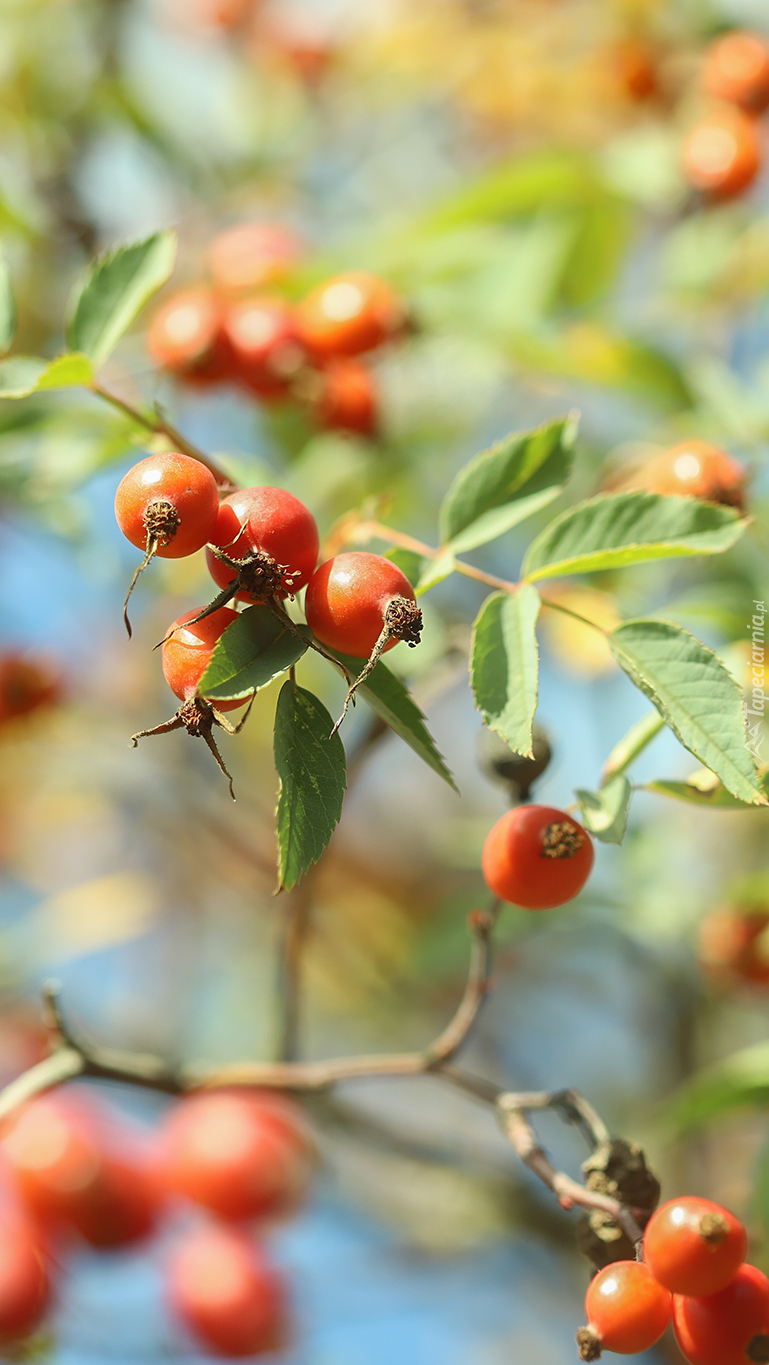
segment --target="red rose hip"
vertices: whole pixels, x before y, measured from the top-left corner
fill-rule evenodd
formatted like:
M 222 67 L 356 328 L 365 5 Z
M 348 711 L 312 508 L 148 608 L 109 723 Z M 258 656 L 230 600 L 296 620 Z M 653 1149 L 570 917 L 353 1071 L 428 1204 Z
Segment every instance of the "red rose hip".
M 402 329 L 405 319 L 405 311 L 398 297 L 388 284 L 377 276 L 360 271 L 353 271 L 333 278 L 320 285 L 299 304 L 297 310 L 297 325 L 299 336 L 309 352 L 320 360 L 357 355 L 376 348 Z
M 230 559 L 238 560 L 255 552 L 262 552 L 283 572 L 278 594 L 284 596 L 298 591 L 306 584 L 316 565 L 319 551 L 319 537 L 315 520 L 305 505 L 286 490 L 267 486 L 241 490 L 224 500 L 220 507 L 215 532 L 210 538 Z M 207 560 L 212 577 L 220 588 L 226 588 L 234 582 L 237 571 L 219 559 L 208 549 Z M 238 595 L 244 600 L 263 600 L 264 594 L 256 595 L 245 591 Z
M 769 1360 L 769 1280 L 760 1270 L 749 1264 L 743 1264 L 730 1284 L 718 1293 L 704 1297 L 673 1296 L 673 1323 L 678 1344 L 690 1365 L 758 1365 Z
M 522 805 L 506 813 L 491 830 L 484 846 L 482 862 L 484 876 L 491 891 L 501 899 L 530 910 L 548 909 L 568 901 L 578 894 L 588 879 L 594 860 L 593 846 L 588 834 L 574 819 L 558 809 L 536 805 Z
M 286 1333 L 286 1296 L 282 1277 L 268 1262 L 262 1250 L 239 1230 L 210 1225 L 192 1229 L 178 1242 L 166 1264 L 166 1292 L 172 1311 L 197 1341 L 215 1355 L 236 1358 L 277 1350 L 284 1344 Z
M 202 548 L 215 532 L 219 508 L 218 488 L 212 472 L 199 461 L 180 453 L 164 453 L 146 457 L 131 468 L 119 483 L 115 498 L 115 514 L 119 527 L 128 540 L 139 549 L 148 550 L 150 540 L 157 540 L 156 555 L 166 558 L 183 558 Z
M 644 1258 L 655 1278 L 672 1292 L 687 1295 L 704 1296 L 716 1294 L 731 1282 L 745 1258 L 747 1251 L 747 1239 L 744 1227 L 736 1217 L 727 1210 L 709 1200 L 690 1196 L 683 1196 L 665 1203 L 654 1212 L 644 1232 Z
M 595 1275 L 587 1291 L 585 1305 L 589 1325 L 578 1332 L 577 1339 L 582 1361 L 593 1361 L 599 1358 L 603 1349 L 622 1354 L 634 1354 L 651 1348 L 663 1334 L 670 1320 L 672 1304 L 670 1293 L 655 1281 L 646 1265 L 633 1261 L 617 1261 L 605 1267 Z
M 305 609 L 307 620 L 317 639 L 334 650 L 358 658 L 367 658 L 372 652 L 383 631 L 387 609 L 395 598 L 410 603 L 416 603 L 413 587 L 398 566 L 383 556 L 361 551 L 353 551 L 340 554 L 322 564 L 313 575 L 307 590 Z M 398 639 L 394 636 L 383 648 L 391 649 Z

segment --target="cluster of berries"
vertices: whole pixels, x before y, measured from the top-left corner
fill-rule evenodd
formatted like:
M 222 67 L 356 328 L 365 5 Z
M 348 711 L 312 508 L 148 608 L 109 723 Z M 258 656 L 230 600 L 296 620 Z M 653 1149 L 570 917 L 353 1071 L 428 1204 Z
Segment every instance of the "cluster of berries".
M 604 1349 L 623 1354 L 634 1354 L 652 1348 L 672 1320 L 678 1345 L 689 1365 L 761 1365 L 769 1360 L 769 1280 L 759 1269 L 745 1262 L 747 1239 L 744 1227 L 736 1217 L 720 1205 L 699 1197 L 683 1197 L 666 1202 L 651 1216 L 644 1233 L 641 1261 L 617 1261 L 601 1269 L 590 1283 L 585 1302 L 588 1325 L 578 1331 L 577 1338 L 582 1361 L 597 1361 Z
M 758 119 L 769 107 L 769 43 L 758 34 L 742 31 L 731 31 L 715 39 L 706 50 L 700 74 L 701 89 L 713 103 L 711 109 L 690 128 L 682 147 L 682 166 L 688 184 L 712 202 L 724 201 L 740 195 L 755 179 L 761 168 L 763 157 L 762 135 Z
M 129 1129 L 125 1121 L 84 1090 L 67 1090 L 32 1101 L 16 1115 L 0 1141 L 0 1348 L 4 1352 L 24 1341 L 44 1323 L 55 1297 L 54 1272 L 68 1251 L 84 1244 L 100 1252 L 132 1246 L 162 1232 L 165 1244 L 163 1259 L 165 1297 L 173 1317 L 199 1347 L 219 1356 L 242 1357 L 276 1349 L 285 1342 L 289 1323 L 286 1287 L 263 1245 L 264 1231 L 296 1210 L 309 1187 L 315 1151 L 301 1111 L 288 1099 L 272 1092 L 224 1090 L 197 1093 L 174 1103 L 154 1137 Z
M 209 253 L 211 284 L 176 293 L 163 304 L 152 319 L 147 338 L 148 351 L 155 364 L 184 383 L 200 386 L 235 382 L 263 403 L 298 402 L 309 412 L 318 426 L 373 437 L 379 425 L 379 402 L 374 374 L 361 358 L 404 332 L 407 319 L 403 304 L 385 280 L 363 271 L 351 271 L 326 280 L 295 305 L 277 291 L 277 286 L 300 256 L 301 244 L 286 228 L 263 221 L 238 225 L 213 239 Z
M 222 713 L 242 706 L 252 698 L 215 702 L 198 695 L 198 687 L 221 636 L 238 615 L 227 603 L 266 604 L 289 631 L 299 630 L 282 603 L 306 587 L 305 616 L 321 654 L 329 650 L 367 662 L 366 673 L 381 654 L 403 638 L 411 645 L 418 643 L 421 620 L 412 586 L 399 568 L 385 557 L 366 552 L 344 552 L 318 566 L 319 532 L 311 512 L 291 493 L 273 486 L 242 489 L 219 501 L 219 490 L 212 472 L 199 461 L 179 453 L 149 456 L 133 467 L 120 482 L 115 499 L 116 520 L 127 539 L 145 553 L 133 581 L 154 556 L 182 558 L 206 547 L 208 566 L 219 592 L 207 606 L 189 611 L 172 623 L 162 644 L 162 665 L 167 682 L 182 704 L 173 720 L 133 738 L 180 728 L 205 739 L 226 774 L 226 770 L 211 735 L 214 724 L 233 734 L 234 728 Z M 356 684 L 350 680 L 349 700 Z

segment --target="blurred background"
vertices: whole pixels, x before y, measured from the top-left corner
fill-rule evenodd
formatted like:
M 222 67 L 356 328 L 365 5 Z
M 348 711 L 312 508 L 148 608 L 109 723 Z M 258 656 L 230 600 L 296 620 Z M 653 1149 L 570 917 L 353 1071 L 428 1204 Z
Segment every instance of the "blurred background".
M 19 352 L 54 356 L 62 349 L 65 300 L 95 251 L 172 224 L 180 231 L 180 263 L 163 297 L 211 283 L 212 243 L 238 223 L 276 223 L 298 243 L 278 287 L 290 301 L 335 272 L 358 267 L 384 276 L 407 304 L 409 332 L 367 361 L 377 418 L 358 432 L 315 420 L 311 407 L 268 402 L 227 384 L 184 383 L 158 370 L 145 347 L 149 310 L 105 367 L 103 383 L 131 402 L 154 400 L 238 482 L 283 485 L 309 503 L 324 534 L 357 507 L 435 545 L 437 505 L 459 465 L 501 435 L 577 408 L 583 414 L 576 475 L 568 500 L 593 493 L 622 468 L 692 435 L 717 443 L 749 468 L 750 533 L 725 559 L 677 561 L 562 583 L 563 601 L 597 620 L 657 613 L 694 630 L 744 675 L 753 602 L 766 596 L 769 405 L 769 171 L 740 193 L 705 198 L 682 171 L 681 144 L 712 106 L 699 78 L 703 50 L 725 28 L 769 32 L 765 0 L 178 0 L 0 0 L 0 229 L 19 304 Z M 242 737 L 221 742 L 239 794 L 235 807 L 206 750 L 180 733 L 130 749 L 130 734 L 165 720 L 175 707 L 150 647 L 181 612 L 211 596 L 203 557 L 154 563 L 133 595 L 134 641 L 124 635 L 120 606 L 137 557 L 113 522 L 114 488 L 136 458 L 136 428 L 120 414 L 75 391 L 0 403 L 0 894 L 0 1069 L 7 1080 L 40 1056 L 39 984 L 58 976 L 68 1017 L 105 1044 L 212 1062 L 273 1056 L 279 1032 L 280 951 L 289 919 L 304 932 L 301 1049 L 306 1057 L 423 1046 L 452 1014 L 467 964 L 466 912 L 486 898 L 478 863 L 484 838 L 509 799 L 478 767 L 479 720 L 467 684 L 467 643 L 483 589 L 455 576 L 426 597 L 424 644 L 389 656 L 411 685 L 460 788 L 458 797 L 359 706 L 345 727 L 352 777 L 342 823 L 323 862 L 296 892 L 275 899 L 273 689 L 261 693 Z M 713 967 L 712 914 L 729 907 L 769 917 L 767 814 L 717 810 L 639 790 L 623 847 L 598 846 L 597 871 L 579 901 L 539 917 L 506 908 L 500 924 L 495 990 L 467 1052 L 467 1065 L 516 1089 L 579 1087 L 614 1130 L 644 1145 L 664 1193 L 707 1193 L 749 1220 L 755 1262 L 769 1270 L 769 1154 L 761 1105 L 769 1098 L 769 945 L 745 969 Z M 563 1365 L 572 1360 L 588 1269 L 575 1250 L 573 1221 L 518 1164 L 485 1109 L 430 1080 L 350 1083 L 313 1111 L 324 1162 L 311 1205 L 274 1235 L 274 1253 L 291 1280 L 297 1326 L 286 1365 Z M 612 746 L 649 707 L 585 629 L 553 612 L 543 619 L 540 713 L 555 754 L 535 799 L 565 807 L 577 786 L 594 787 Z M 71 1260 L 48 1356 L 59 1364 L 203 1359 L 167 1318 L 154 1247 Z M 633 769 L 635 783 L 686 779 L 696 764 L 665 730 Z M 515 578 L 531 524 L 473 555 L 488 571 Z M 574 1175 L 586 1153 L 555 1117 L 540 1124 L 548 1149 Z M 332 678 L 305 657 L 298 674 L 334 710 L 342 698 Z M 151 1124 L 164 1102 L 115 1088 L 109 1099 Z M 643 1360 L 680 1360 L 666 1340 Z

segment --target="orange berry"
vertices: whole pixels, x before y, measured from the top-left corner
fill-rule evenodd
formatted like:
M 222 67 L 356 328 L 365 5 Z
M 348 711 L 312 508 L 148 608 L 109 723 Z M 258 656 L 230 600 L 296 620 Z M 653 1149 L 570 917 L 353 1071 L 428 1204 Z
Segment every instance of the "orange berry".
M 502 899 L 529 910 L 541 910 L 563 904 L 576 896 L 587 881 L 594 861 L 594 850 L 588 834 L 574 819 L 558 809 L 536 805 L 522 805 L 506 813 L 491 830 L 485 842 L 482 859 L 483 873 L 490 890 Z
M 653 1213 L 644 1233 L 644 1260 L 657 1281 L 674 1293 L 700 1297 L 718 1293 L 730 1283 L 744 1260 L 747 1250 L 747 1239 L 744 1227 L 736 1217 L 720 1205 L 699 1197 L 683 1196 L 665 1203 Z
M 655 1280 L 647 1266 L 635 1261 L 617 1261 L 599 1270 L 591 1282 L 584 1303 L 589 1326 L 577 1333 L 584 1360 L 596 1360 L 602 1348 L 621 1354 L 634 1354 L 651 1348 L 663 1334 L 671 1318 L 672 1302 L 670 1293 Z
M 732 31 L 716 39 L 706 51 L 702 72 L 702 82 L 705 90 L 713 98 L 739 106 L 747 112 L 758 114 L 769 108 L 769 43 L 759 34 L 743 31 Z
M 761 168 L 762 154 L 755 126 L 752 120 L 736 107 L 725 106 L 715 110 L 692 128 L 685 139 L 682 151 L 682 164 L 685 177 L 693 189 L 700 191 L 714 200 L 723 200 L 738 196 L 752 183 Z

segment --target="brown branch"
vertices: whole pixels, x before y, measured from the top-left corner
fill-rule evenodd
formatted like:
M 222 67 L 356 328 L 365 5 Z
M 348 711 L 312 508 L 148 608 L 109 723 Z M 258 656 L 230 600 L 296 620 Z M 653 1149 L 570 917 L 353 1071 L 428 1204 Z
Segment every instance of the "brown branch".
M 526 1116 L 526 1109 L 563 1108 L 563 1091 L 554 1095 L 538 1094 L 501 1094 L 497 1101 L 497 1108 L 502 1128 L 520 1159 L 553 1191 L 562 1207 L 568 1210 L 576 1205 L 584 1208 L 601 1210 L 607 1213 L 621 1226 L 633 1243 L 640 1243 L 643 1234 L 630 1209 L 617 1200 L 587 1188 L 555 1168 L 539 1142 L 533 1129 Z M 573 1101 L 576 1092 L 567 1092 Z
M 44 987 L 44 1011 L 55 1044 L 51 1055 L 0 1091 L 0 1121 L 33 1097 L 78 1076 L 115 1080 L 176 1095 L 197 1089 L 230 1086 L 283 1089 L 300 1092 L 322 1092 L 342 1081 L 380 1076 L 402 1077 L 431 1075 L 494 1107 L 504 1132 L 520 1160 L 554 1193 L 564 1209 L 576 1206 L 607 1212 L 636 1244 L 643 1235 L 630 1209 L 617 1200 L 589 1189 L 554 1167 L 527 1118 L 527 1111 L 553 1110 L 581 1128 L 593 1148 L 608 1140 L 608 1130 L 592 1106 L 576 1091 L 514 1093 L 458 1067 L 451 1062 L 470 1034 L 490 987 L 491 936 L 501 903 L 494 901 L 488 911 L 475 911 L 467 918 L 473 942 L 466 986 L 451 1022 L 422 1052 L 366 1055 L 314 1062 L 238 1063 L 214 1069 L 191 1066 L 171 1068 L 155 1056 L 126 1053 L 98 1046 L 74 1034 L 62 1015 L 55 983 Z
M 155 435 L 165 435 L 176 450 L 196 460 L 210 470 L 220 488 L 226 492 L 235 491 L 236 487 L 225 472 L 204 452 L 180 433 L 175 427 L 171 425 L 159 410 L 151 417 L 100 385 L 96 380 L 89 385 L 91 392 L 122 412 L 136 423 Z

